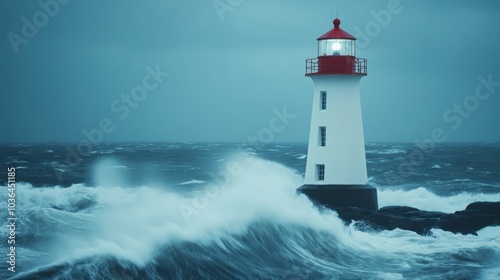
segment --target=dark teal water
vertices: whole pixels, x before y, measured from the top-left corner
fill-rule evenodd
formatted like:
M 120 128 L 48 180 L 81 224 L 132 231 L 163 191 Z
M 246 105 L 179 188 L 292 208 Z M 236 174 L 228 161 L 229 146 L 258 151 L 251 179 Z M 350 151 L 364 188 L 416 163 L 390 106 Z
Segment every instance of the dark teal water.
M 0 249 L 5 258 L 0 265 L 0 279 L 29 279 L 500 279 L 500 227 L 489 227 L 478 232 L 478 236 L 466 236 L 435 230 L 432 236 L 420 236 L 408 231 L 360 232 L 355 227 L 343 225 L 333 212 L 318 211 L 305 197 L 296 195 L 295 191 L 302 183 L 306 160 L 306 143 L 281 143 L 258 146 L 248 146 L 229 143 L 106 143 L 79 151 L 77 146 L 61 144 L 0 145 L 3 171 L 12 166 L 16 169 L 16 273 L 7 271 L 7 211 L 1 210 Z M 379 206 L 405 205 L 427 210 L 454 212 L 475 201 L 500 201 L 500 144 L 450 144 L 433 147 L 419 147 L 407 144 L 370 144 L 366 146 L 369 182 L 379 190 Z M 1 179 L 2 190 L 0 200 L 4 205 L 7 200 L 6 171 Z

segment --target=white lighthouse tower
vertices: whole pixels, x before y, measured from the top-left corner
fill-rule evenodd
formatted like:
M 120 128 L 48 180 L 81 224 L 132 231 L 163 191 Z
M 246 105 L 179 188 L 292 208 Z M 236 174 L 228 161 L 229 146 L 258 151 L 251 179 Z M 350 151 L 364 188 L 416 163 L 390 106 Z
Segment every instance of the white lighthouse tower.
M 318 38 L 318 58 L 306 59 L 306 76 L 311 77 L 314 83 L 313 101 L 305 179 L 305 184 L 298 190 L 314 201 L 330 208 L 349 207 L 357 207 L 372 210 L 377 210 L 378 206 L 376 189 L 367 185 L 367 172 L 359 88 L 360 79 L 367 75 L 367 59 L 356 58 L 355 51 L 355 38 L 340 28 L 341 21 L 337 18 L 333 22 L 334 28 L 322 36 Z

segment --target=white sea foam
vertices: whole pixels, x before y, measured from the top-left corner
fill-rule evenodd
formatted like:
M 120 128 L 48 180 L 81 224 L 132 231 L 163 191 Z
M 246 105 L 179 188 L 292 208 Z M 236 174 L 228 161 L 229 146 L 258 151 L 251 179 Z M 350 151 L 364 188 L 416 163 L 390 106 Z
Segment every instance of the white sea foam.
M 402 149 L 394 148 L 390 149 L 387 149 L 379 151 L 377 153 L 382 155 L 395 154 L 406 153 L 406 151 Z
M 192 180 L 187 181 L 177 184 L 180 185 L 187 185 L 198 184 L 202 184 L 206 182 L 201 180 L 192 179 Z
M 367 154 L 377 154 L 381 155 L 400 154 L 405 153 L 407 152 L 403 149 L 397 148 L 393 148 L 389 149 L 381 149 L 383 150 L 377 149 L 368 149 L 364 152 Z
M 27 232 L 38 232 L 47 245 L 41 248 L 54 257 L 36 260 L 40 266 L 53 262 L 65 262 L 93 256 L 109 255 L 130 261 L 139 266 L 144 266 L 152 260 L 162 246 L 179 241 L 191 241 L 206 244 L 236 235 L 245 234 L 252 223 L 263 222 L 290 227 L 302 227 L 327 234 L 332 242 L 342 244 L 342 248 L 363 257 L 363 261 L 370 262 L 370 267 L 377 267 L 381 260 L 391 260 L 391 272 L 380 272 L 379 278 L 398 279 L 403 271 L 435 260 L 436 256 L 449 257 L 445 252 L 457 252 L 462 249 L 492 248 L 495 252 L 500 252 L 500 241 L 498 237 L 498 227 L 482 229 L 479 233 L 479 237 L 456 235 L 438 230 L 434 231 L 435 238 L 420 236 L 410 231 L 398 230 L 374 233 L 357 231 L 353 226 L 344 226 L 333 211 L 319 212 L 305 196 L 296 194 L 296 188 L 303 184 L 303 178 L 293 170 L 279 164 L 246 155 L 239 154 L 227 159 L 237 163 L 236 175 L 228 175 L 227 170 L 219 170 L 220 182 L 207 184 L 199 194 L 186 196 L 165 191 L 160 188 L 147 186 L 128 188 L 121 187 L 115 177 L 125 174 L 109 172 L 108 166 L 116 166 L 116 162 L 96 163 L 95 172 L 97 182 L 113 181 L 113 184 L 100 184 L 90 187 L 79 184 L 66 188 L 34 188 L 27 184 L 18 184 L 19 214 L 24 221 L 23 230 Z M 448 197 L 440 197 L 421 187 L 410 191 L 394 190 L 379 191 L 379 206 L 394 205 L 405 205 L 427 210 L 450 212 L 462 209 L 469 203 L 475 201 L 500 201 L 500 195 L 464 194 Z M 325 266 L 324 260 L 311 258 L 310 262 Z
M 212 185 L 210 189 L 219 188 L 218 194 L 208 197 L 202 193 L 193 197 L 188 197 L 145 186 L 133 188 L 124 188 L 117 185 L 117 176 L 124 175 L 110 172 L 109 166 L 115 166 L 116 162 L 97 163 L 95 173 L 99 184 L 95 187 L 88 187 L 81 185 L 74 185 L 68 188 L 33 188 L 29 185 L 18 185 L 18 192 L 25 218 L 42 221 L 46 232 L 52 234 L 52 240 L 56 245 L 50 249 L 57 260 L 64 261 L 98 255 L 111 255 L 131 261 L 141 266 L 151 260 L 159 246 L 177 240 L 193 240 L 198 241 L 218 239 L 233 234 L 243 233 L 251 223 L 264 219 L 279 224 L 294 224 L 331 232 L 343 230 L 342 224 L 333 212 L 328 215 L 319 213 L 307 198 L 295 195 L 295 189 L 302 184 L 302 178 L 293 171 L 279 164 L 247 156 L 237 156 L 232 159 L 238 163 L 240 174 L 228 178 L 227 183 L 222 186 Z M 94 204 L 79 211 L 71 208 L 82 200 L 94 201 Z M 189 216 L 182 215 L 183 206 L 193 211 Z M 36 231 L 37 224 L 33 222 L 29 230 Z
M 302 160 L 307 158 L 307 155 L 303 154 L 299 154 L 301 155 L 296 155 L 298 156 L 295 158 L 300 159 Z
M 389 190 L 387 189 L 378 191 L 378 195 L 379 207 L 395 205 L 401 205 L 414 207 L 421 210 L 434 211 L 439 211 L 451 213 L 459 210 L 463 210 L 470 203 L 478 201 L 500 201 L 500 194 L 485 194 L 479 193 L 473 194 L 464 192 L 456 195 L 445 197 L 439 196 L 422 187 L 407 191 L 405 190 Z

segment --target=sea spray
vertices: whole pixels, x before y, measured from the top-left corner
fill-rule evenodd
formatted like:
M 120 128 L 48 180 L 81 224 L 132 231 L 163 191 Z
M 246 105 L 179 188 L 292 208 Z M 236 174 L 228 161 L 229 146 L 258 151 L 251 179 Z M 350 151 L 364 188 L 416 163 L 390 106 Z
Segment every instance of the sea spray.
M 127 143 L 97 147 L 93 161 L 98 170 L 100 159 L 113 158 L 109 165 L 116 178 L 106 178 L 107 172 L 101 169 L 102 181 L 96 178 L 80 183 L 77 174 L 93 174 L 83 164 L 75 175 L 73 184 L 66 188 L 50 184 L 42 174 L 60 148 L 51 145 L 52 153 L 45 153 L 48 147 L 39 147 L 45 156 L 22 163 L 31 172 L 19 175 L 24 180 L 45 183 L 43 187 L 34 183 L 17 183 L 16 207 L 19 218 L 17 254 L 16 279 L 42 278 L 53 279 L 247 279 L 340 279 L 344 278 L 373 279 L 431 278 L 498 279 L 498 263 L 500 251 L 498 227 L 488 227 L 478 232 L 478 236 L 457 235 L 439 230 L 432 230 L 432 237 L 418 235 L 412 232 L 398 229 L 390 231 L 366 232 L 358 231 L 354 225 L 345 226 L 337 217 L 335 212 L 314 207 L 308 199 L 295 193 L 295 189 L 302 184 L 303 159 L 297 159 L 297 154 L 305 154 L 303 145 L 282 144 L 269 147 L 272 151 L 255 149 L 255 154 L 272 160 L 239 154 L 222 157 L 233 146 L 220 144 L 181 145 Z M 373 153 L 370 157 L 373 183 L 378 187 L 382 205 L 406 205 L 428 210 L 453 212 L 476 200 L 498 200 L 497 185 L 496 146 L 483 146 L 475 148 L 477 159 L 462 166 L 462 149 L 448 147 L 435 149 L 437 158 L 418 171 L 426 178 L 421 181 L 411 178 L 411 184 L 390 187 L 382 185 L 384 168 L 391 164 L 397 164 L 396 155 Z M 186 224 L 178 210 L 178 203 L 187 203 L 202 192 L 205 186 L 213 183 L 206 174 L 220 171 L 215 165 L 237 159 L 242 171 L 230 181 L 190 223 Z M 154 185 L 135 177 L 151 167 L 166 171 L 169 176 L 179 176 L 170 180 L 155 173 Z M 23 155 L 37 150 L 37 146 L 22 146 L 16 162 L 24 161 Z M 375 150 L 406 148 L 402 145 L 370 145 Z M 204 183 L 178 185 L 193 179 Z M 35 160 L 42 160 L 37 166 L 42 172 L 36 174 Z M 0 278 L 11 277 L 4 268 Z M 443 169 L 431 169 L 433 164 L 439 164 Z M 7 199 L 2 191 L 0 199 Z

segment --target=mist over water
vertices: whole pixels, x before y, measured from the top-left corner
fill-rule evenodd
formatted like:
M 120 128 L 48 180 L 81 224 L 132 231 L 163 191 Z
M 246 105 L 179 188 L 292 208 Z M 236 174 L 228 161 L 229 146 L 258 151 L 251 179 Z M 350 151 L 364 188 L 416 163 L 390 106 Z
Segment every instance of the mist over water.
M 149 178 L 152 183 L 134 184 L 133 166 L 122 158 L 106 156 L 95 161 L 89 171 L 92 175 L 91 183 L 75 183 L 68 187 L 56 186 L 37 187 L 31 183 L 19 183 L 17 187 L 19 227 L 18 236 L 18 271 L 16 279 L 28 279 L 33 276 L 61 279 L 411 279 L 493 279 L 499 275 L 500 247 L 499 227 L 489 227 L 478 232 L 478 236 L 454 234 L 434 229 L 431 236 L 420 236 L 412 232 L 397 229 L 392 231 L 368 232 L 359 231 L 352 225 L 345 226 L 333 211 L 315 208 L 305 196 L 296 194 L 296 188 L 303 183 L 303 175 L 292 164 L 284 165 L 285 158 L 269 159 L 279 154 L 286 154 L 298 162 L 302 161 L 300 153 L 287 146 L 277 146 L 271 151 L 259 150 L 218 154 L 212 162 L 212 167 L 196 169 L 204 159 L 192 163 L 189 176 L 175 182 L 162 183 L 162 178 Z M 405 205 L 427 210 L 454 212 L 475 201 L 500 201 L 500 193 L 472 193 L 465 190 L 445 196 L 438 195 L 426 188 L 401 185 L 390 188 L 386 186 L 379 187 L 379 205 Z M 160 168 L 182 170 L 188 168 L 181 163 Z M 12 276 L 2 267 L 2 277 L 8 278 Z M 1 212 L 0 218 L 5 225 L 5 213 Z M 0 235 L 7 236 L 4 225 Z M 3 192 L 0 199 L 6 200 Z

